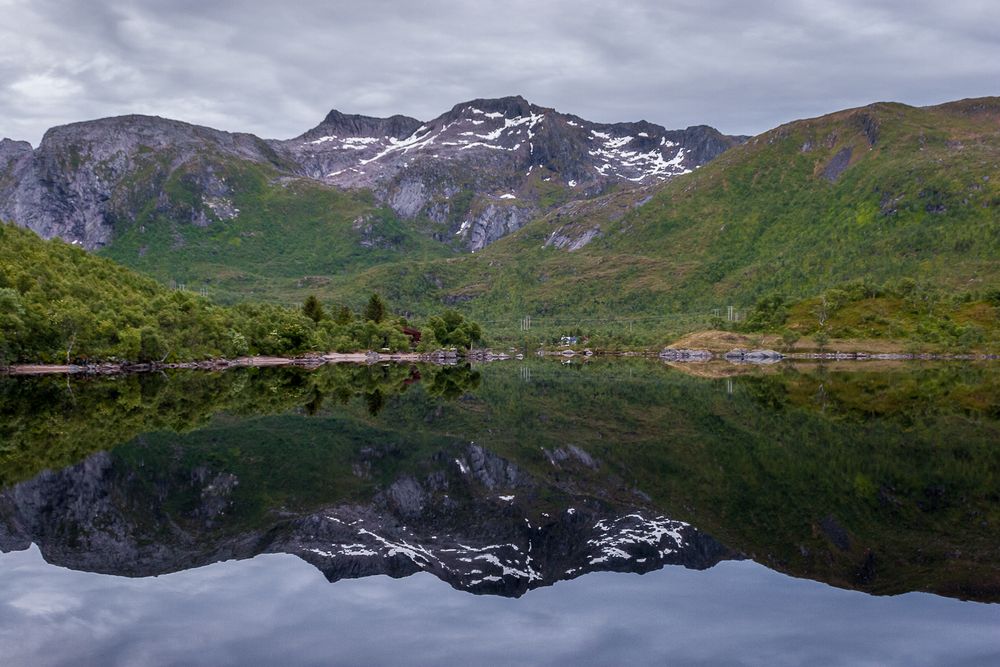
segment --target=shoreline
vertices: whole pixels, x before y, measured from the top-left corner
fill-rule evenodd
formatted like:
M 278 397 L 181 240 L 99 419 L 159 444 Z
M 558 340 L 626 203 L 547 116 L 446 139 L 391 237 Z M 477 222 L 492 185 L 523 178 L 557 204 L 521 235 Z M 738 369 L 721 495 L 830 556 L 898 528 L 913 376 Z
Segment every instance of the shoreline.
M 370 352 L 312 354 L 295 357 L 254 356 L 239 357 L 234 359 L 212 359 L 199 361 L 164 363 L 160 362 L 140 363 L 118 362 L 97 362 L 89 364 L 14 364 L 0 368 L 0 374 L 23 376 L 60 374 L 65 375 L 111 375 L 180 369 L 201 370 L 223 370 L 235 368 L 269 367 L 282 366 L 317 367 L 324 365 L 345 363 L 370 364 L 382 362 L 455 364 L 461 358 L 454 352 L 412 353 L 382 353 Z
M 19 376 L 64 375 L 114 375 L 172 370 L 195 370 L 218 371 L 236 368 L 252 368 L 286 366 L 314 368 L 330 364 L 425 363 L 440 365 L 453 365 L 462 361 L 483 362 L 525 359 L 525 354 L 495 353 L 487 348 L 460 355 L 454 351 L 438 351 L 430 353 L 401 352 L 393 353 L 366 352 L 311 354 L 295 357 L 249 356 L 232 359 L 212 359 L 199 361 L 164 363 L 99 362 L 88 364 L 15 364 L 0 367 L 0 375 Z M 859 362 L 956 361 L 967 362 L 1000 360 L 1000 354 L 980 353 L 912 353 L 828 352 L 796 352 L 782 353 L 767 349 L 734 349 L 727 352 L 720 352 L 707 349 L 665 348 L 661 350 L 628 351 L 554 350 L 537 350 L 533 357 L 561 358 L 565 360 L 617 357 L 657 359 L 672 364 L 693 365 L 723 362 L 733 366 L 768 366 L 791 362 Z
M 463 361 L 488 362 L 525 358 L 522 354 L 498 353 L 488 349 L 474 349 L 461 354 L 455 350 L 439 350 L 432 352 L 377 352 L 373 351 L 342 353 L 311 353 L 296 357 L 284 357 L 259 355 L 239 357 L 232 359 L 220 358 L 197 361 L 164 363 L 97 362 L 86 364 L 37 364 L 25 363 L 0 366 L 0 375 L 22 376 L 43 375 L 112 375 L 182 369 L 216 371 L 238 368 L 290 366 L 314 368 L 330 364 L 423 363 L 441 365 L 453 365 Z

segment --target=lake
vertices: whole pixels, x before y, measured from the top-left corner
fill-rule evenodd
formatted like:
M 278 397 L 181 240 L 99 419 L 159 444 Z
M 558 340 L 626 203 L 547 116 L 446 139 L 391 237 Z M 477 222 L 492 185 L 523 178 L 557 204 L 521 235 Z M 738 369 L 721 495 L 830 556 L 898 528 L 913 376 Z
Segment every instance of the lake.
M 988 364 L 848 362 L 761 367 L 619 359 L 566 363 L 546 359 L 467 366 L 389 365 L 194 371 L 106 377 L 0 377 L 0 645 L 5 665 L 277 664 L 504 664 L 1000 665 L 1000 368 Z

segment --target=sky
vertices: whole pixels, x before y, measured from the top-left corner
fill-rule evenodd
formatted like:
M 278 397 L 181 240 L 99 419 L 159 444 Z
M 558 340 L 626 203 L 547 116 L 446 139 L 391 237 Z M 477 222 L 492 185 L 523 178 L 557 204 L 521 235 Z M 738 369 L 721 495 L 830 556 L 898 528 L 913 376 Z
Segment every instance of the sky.
M 581 0 L 518 0 L 463 2 L 436 0 L 295 1 L 107 0 L 99 3 L 58 0 L 0 0 L 0 136 L 38 142 L 46 128 L 63 123 L 129 113 L 152 114 L 270 138 L 291 138 L 318 124 L 330 109 L 373 115 L 406 114 L 426 121 L 468 99 L 519 94 L 534 103 L 601 122 L 647 120 L 673 129 L 705 123 L 731 134 L 756 134 L 784 122 L 878 101 L 897 101 L 918 105 L 1000 93 L 1000 3 L 995 0 L 770 0 L 644 0 L 616 2 Z

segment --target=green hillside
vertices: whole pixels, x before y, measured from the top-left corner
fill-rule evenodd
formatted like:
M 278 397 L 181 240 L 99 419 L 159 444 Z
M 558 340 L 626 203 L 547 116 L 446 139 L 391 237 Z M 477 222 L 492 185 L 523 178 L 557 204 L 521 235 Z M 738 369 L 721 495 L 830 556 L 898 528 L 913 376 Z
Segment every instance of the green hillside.
M 783 125 L 731 150 L 694 173 L 673 180 L 654 194 L 622 192 L 545 217 L 472 257 L 370 269 L 357 280 L 331 283 L 330 293 L 344 298 L 354 290 L 382 289 L 394 299 L 425 308 L 441 300 L 454 301 L 483 319 L 504 319 L 514 325 L 523 314 L 572 320 L 665 316 L 677 329 L 707 320 L 713 310 L 731 305 L 747 310 L 759 297 L 776 292 L 795 298 L 812 298 L 822 291 L 861 277 L 878 284 L 909 278 L 937 291 L 978 293 L 1000 286 L 1000 98 L 986 98 L 923 108 L 884 103 Z M 600 235 L 576 252 L 544 246 L 554 233 L 575 239 L 596 228 Z
M 226 304 L 257 297 L 278 301 L 300 301 L 305 293 L 372 266 L 409 259 L 425 259 L 452 255 L 449 247 L 433 240 L 424 225 L 403 224 L 389 208 L 378 206 L 369 191 L 343 191 L 305 179 L 284 176 L 272 166 L 216 155 L 193 159 L 171 173 L 162 186 L 168 204 L 151 197 L 139 203 L 135 220 L 118 220 L 114 242 L 101 253 L 167 284 L 183 284 L 190 289 L 203 290 L 215 300 Z M 200 174 L 210 170 L 232 193 L 227 202 L 238 213 L 218 215 L 208 204 L 215 201 L 207 193 Z M 206 224 L 193 224 L 187 221 L 205 215 Z M 133 176 L 138 185 L 147 177 L 141 171 Z
M 285 174 L 279 165 L 206 149 L 171 162 L 167 153 L 138 152 L 133 169 L 112 196 L 118 210 L 113 241 L 101 253 L 173 287 L 183 286 L 223 305 L 258 300 L 293 306 L 314 293 L 331 309 L 345 303 L 357 310 L 374 290 L 386 296 L 390 309 L 420 317 L 450 305 L 484 322 L 496 342 L 525 341 L 520 319 L 532 316 L 530 335 L 543 342 L 571 332 L 586 335 L 596 344 L 656 345 L 713 324 L 730 307 L 747 316 L 761 299 L 779 295 L 789 303 L 819 299 L 824 292 L 861 281 L 894 300 L 916 294 L 973 305 L 961 312 L 948 303 L 914 321 L 893 302 L 837 325 L 850 335 L 890 337 L 955 344 L 992 342 L 997 325 L 989 297 L 1000 285 L 1000 98 L 983 98 L 924 108 L 884 102 L 781 126 L 732 149 L 696 171 L 658 187 L 618 189 L 597 198 L 571 202 L 472 255 L 458 255 L 444 227 L 423 219 L 403 222 L 368 191 L 345 191 Z M 808 317 L 792 318 L 792 328 L 806 336 L 816 332 Z M 982 335 L 941 322 L 954 318 L 983 330 Z

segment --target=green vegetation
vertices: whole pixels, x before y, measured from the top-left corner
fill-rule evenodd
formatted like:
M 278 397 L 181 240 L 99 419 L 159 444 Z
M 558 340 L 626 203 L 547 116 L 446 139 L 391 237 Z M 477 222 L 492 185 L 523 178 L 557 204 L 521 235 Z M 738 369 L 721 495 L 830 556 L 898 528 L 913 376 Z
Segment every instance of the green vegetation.
M 818 297 L 793 302 L 779 295 L 769 295 L 758 300 L 745 321 L 732 328 L 743 331 L 779 333 L 790 348 L 803 336 L 810 336 L 822 347 L 831 339 L 851 339 L 907 341 L 917 349 L 938 350 L 1000 350 L 1000 290 L 990 290 L 983 293 L 948 293 L 909 278 L 878 286 L 869 281 L 857 280 L 825 291 Z
M 478 204 L 469 180 L 447 201 L 451 221 L 402 221 L 366 191 L 343 191 L 306 179 L 282 176 L 278 167 L 205 152 L 171 172 L 168 153 L 141 154 L 132 178 L 112 198 L 116 203 L 115 240 L 101 252 L 170 286 L 185 286 L 225 305 L 253 299 L 296 307 L 311 293 L 322 302 L 360 311 L 373 291 L 414 318 L 428 317 L 445 305 L 488 325 L 491 344 L 550 342 L 579 329 L 595 347 L 660 345 L 704 327 L 730 306 L 743 313 L 768 295 L 781 294 L 793 305 L 862 277 L 878 286 L 912 279 L 941 293 L 970 293 L 973 303 L 1000 286 L 1000 101 L 993 97 L 922 108 L 884 102 L 781 126 L 734 148 L 702 168 L 659 187 L 615 189 L 593 200 L 567 201 L 573 192 L 554 181 L 533 179 L 529 185 L 545 207 L 562 206 L 474 255 L 456 256 L 453 237 L 445 229 Z M 879 316 L 908 341 L 941 345 L 992 344 L 993 333 L 943 324 L 943 315 L 962 320 L 963 313 L 934 315 L 934 323 L 896 322 L 897 308 L 880 306 Z M 530 314 L 533 324 L 526 337 L 519 322 Z M 793 319 L 789 328 L 807 336 L 807 327 Z M 837 339 L 832 326 L 814 333 Z M 572 252 L 573 243 L 585 237 L 591 240 Z M 844 326 L 864 333 L 867 327 L 848 323 Z M 146 351 L 161 349 L 149 338 Z
M 136 194 L 131 205 L 139 214 L 117 221 L 115 240 L 102 254 L 167 283 L 205 292 L 216 301 L 227 304 L 255 298 L 289 304 L 300 302 L 306 293 L 382 263 L 450 256 L 453 251 L 411 225 L 402 223 L 390 209 L 378 206 L 368 191 L 342 191 L 309 180 L 284 177 L 268 166 L 211 155 L 190 161 L 172 173 L 162 187 L 166 204 L 147 191 L 151 176 L 139 170 L 134 177 Z M 196 177 L 206 161 L 233 195 L 222 198 L 209 196 Z M 354 309 L 363 305 L 360 297 L 347 301 Z
M 377 293 L 373 293 L 369 299 L 365 307 L 364 314 L 365 319 L 371 321 L 378 323 L 384 319 L 385 315 L 385 306 L 381 298 Z
M 321 303 L 315 295 L 309 295 L 303 304 L 303 314 L 314 322 L 318 323 L 326 317 Z
M 401 332 L 402 321 L 386 316 L 384 304 L 376 322 L 369 318 L 355 318 L 349 309 L 340 308 L 335 319 L 328 318 L 315 296 L 300 309 L 262 303 L 244 303 L 230 307 L 219 306 L 186 290 L 170 290 L 155 281 L 57 240 L 43 241 L 32 233 L 10 225 L 0 225 L 0 318 L 0 366 L 17 362 L 73 362 L 114 359 L 134 362 L 175 361 L 254 354 L 288 355 L 311 351 L 351 351 L 373 349 L 410 350 L 410 339 Z
M 437 344 L 446 347 L 455 347 L 468 349 L 481 340 L 483 336 L 481 328 L 477 323 L 465 319 L 461 314 L 454 310 L 447 310 L 440 316 L 434 316 L 428 319 L 428 329 L 432 333 Z

